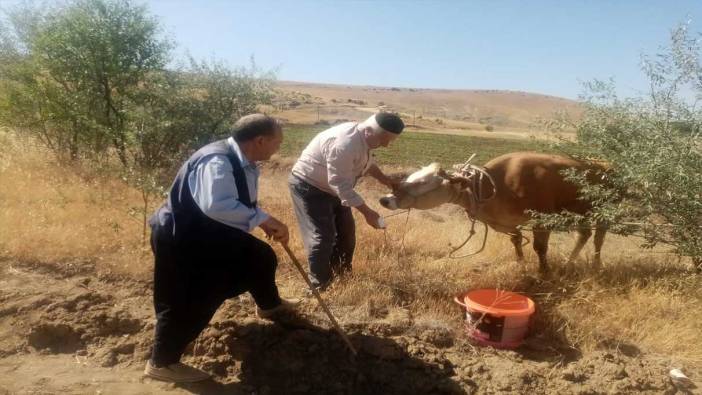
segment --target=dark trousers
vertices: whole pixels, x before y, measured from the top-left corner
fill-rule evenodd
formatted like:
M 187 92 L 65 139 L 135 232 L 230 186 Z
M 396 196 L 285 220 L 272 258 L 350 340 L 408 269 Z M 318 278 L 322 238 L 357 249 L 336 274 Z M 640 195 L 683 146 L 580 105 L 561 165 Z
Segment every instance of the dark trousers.
M 288 181 L 295 212 L 308 258 L 311 282 L 316 286 L 324 287 L 330 282 L 335 273 L 342 273 L 351 270 L 353 256 L 355 248 L 355 224 L 351 208 L 342 205 L 339 198 L 323 191 L 296 177 L 291 175 Z
M 281 303 L 275 280 L 277 261 L 276 255 L 269 245 L 245 232 L 230 228 L 209 237 L 202 234 L 191 238 L 186 242 L 175 243 L 168 230 L 157 226 L 152 229 L 151 244 L 155 259 L 154 282 L 154 304 L 157 320 L 151 361 L 157 366 L 165 366 L 179 361 L 185 349 L 205 328 L 220 305 L 227 299 L 248 291 L 261 309 L 270 309 Z

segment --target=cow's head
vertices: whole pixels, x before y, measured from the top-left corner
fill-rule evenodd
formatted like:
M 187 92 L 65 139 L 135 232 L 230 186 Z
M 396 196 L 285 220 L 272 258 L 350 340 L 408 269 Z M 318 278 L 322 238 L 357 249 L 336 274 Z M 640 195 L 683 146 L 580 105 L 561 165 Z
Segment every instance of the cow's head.
M 390 209 L 406 209 L 410 208 L 419 209 L 431 209 L 445 203 L 456 203 L 461 204 L 462 195 L 470 194 L 470 191 L 465 190 L 465 179 L 463 178 L 450 175 L 443 170 L 438 163 L 433 163 L 413 173 L 395 187 L 392 194 L 388 194 L 380 199 L 380 204 L 384 207 Z

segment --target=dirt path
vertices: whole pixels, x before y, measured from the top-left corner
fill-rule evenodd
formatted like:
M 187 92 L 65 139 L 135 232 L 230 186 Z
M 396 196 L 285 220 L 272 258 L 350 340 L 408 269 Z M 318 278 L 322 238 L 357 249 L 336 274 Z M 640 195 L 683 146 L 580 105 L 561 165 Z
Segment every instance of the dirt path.
M 96 272 L 91 264 L 53 264 L 5 260 L 0 261 L 0 394 L 173 394 L 188 393 L 233 394 L 327 393 L 331 394 L 514 393 L 675 393 L 676 389 L 667 378 L 667 362 L 647 357 L 636 350 L 602 350 L 584 356 L 574 350 L 556 346 L 536 337 L 515 352 L 472 348 L 455 330 L 440 323 L 434 325 L 414 323 L 410 315 L 401 311 L 379 313 L 373 322 L 342 322 L 360 353 L 353 359 L 337 335 L 331 331 L 287 330 L 253 318 L 253 303 L 246 297 L 227 302 L 220 310 L 210 326 L 188 351 L 185 360 L 214 374 L 215 380 L 199 385 L 177 386 L 141 378 L 141 371 L 149 353 L 153 324 L 149 281 Z M 326 321 L 310 299 L 303 303 L 307 313 L 322 327 Z

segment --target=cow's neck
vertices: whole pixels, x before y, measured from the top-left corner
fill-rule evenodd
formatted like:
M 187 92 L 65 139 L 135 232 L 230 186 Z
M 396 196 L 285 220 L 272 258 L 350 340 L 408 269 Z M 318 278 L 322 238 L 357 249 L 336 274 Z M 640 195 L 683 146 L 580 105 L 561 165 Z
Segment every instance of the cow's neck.
M 448 190 L 448 203 L 456 204 L 468 210 L 473 209 L 474 202 L 472 192 L 464 188 L 458 189 L 451 186 Z

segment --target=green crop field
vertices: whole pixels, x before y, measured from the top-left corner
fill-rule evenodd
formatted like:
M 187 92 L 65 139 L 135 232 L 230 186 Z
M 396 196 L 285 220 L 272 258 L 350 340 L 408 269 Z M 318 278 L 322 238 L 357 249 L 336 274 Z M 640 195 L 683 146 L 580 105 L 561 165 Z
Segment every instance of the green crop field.
M 445 166 L 465 161 L 473 153 L 477 153 L 473 163 L 482 164 L 495 157 L 508 152 L 531 150 L 536 151 L 546 151 L 545 143 L 524 139 L 505 139 L 428 133 L 406 132 L 389 147 L 374 150 L 377 161 L 382 164 L 390 164 L 418 166 L 427 164 L 431 162 L 438 162 Z M 281 148 L 281 155 L 286 156 L 298 156 L 310 140 L 325 127 L 304 125 L 292 125 L 285 128 L 285 139 Z

